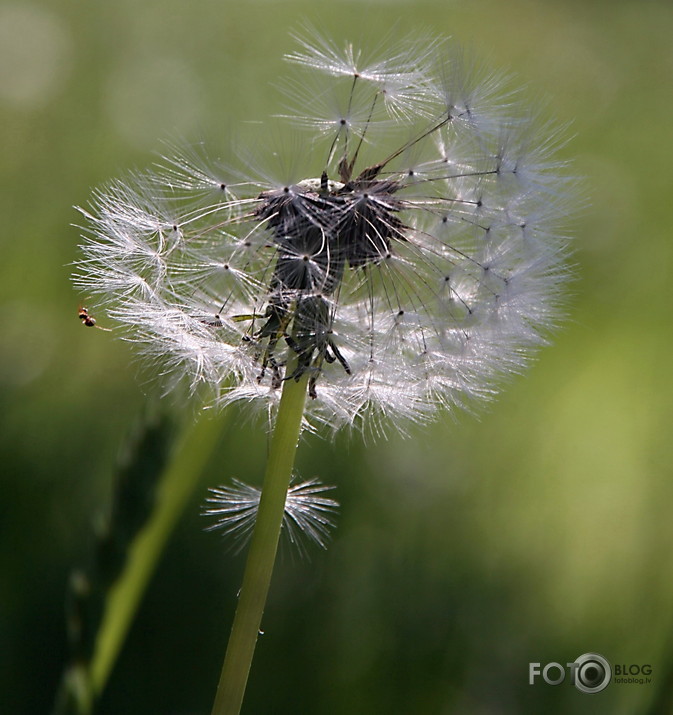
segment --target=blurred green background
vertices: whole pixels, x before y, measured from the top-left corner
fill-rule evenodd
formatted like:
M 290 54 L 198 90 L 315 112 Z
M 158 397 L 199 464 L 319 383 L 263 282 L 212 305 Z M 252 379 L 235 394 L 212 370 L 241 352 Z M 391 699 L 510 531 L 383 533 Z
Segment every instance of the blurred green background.
M 673 406 L 672 355 L 673 7 L 668 0 L 405 2 L 250 2 L 166 0 L 27 0 L 0 4 L 1 235 L 0 326 L 1 463 L 0 490 L 0 713 L 48 713 L 67 651 L 63 607 L 69 570 L 90 558 L 94 527 L 107 512 L 115 457 L 153 388 L 139 379 L 130 348 L 107 333 L 83 329 L 76 317 L 79 300 L 68 279 L 79 239 L 74 205 L 85 205 L 93 187 L 135 166 L 149 166 L 165 139 L 206 140 L 215 155 L 226 146 L 227 128 L 280 110 L 280 96 L 274 83 L 286 70 L 279 57 L 294 46 L 288 34 L 309 19 L 338 42 L 418 29 L 452 36 L 492 67 L 516 72 L 531 98 L 544 97 L 551 115 L 571 124 L 574 138 L 564 152 L 585 179 L 588 207 L 575 224 L 578 272 L 569 320 L 530 371 L 477 419 L 467 415 L 369 445 L 357 434 L 303 441 L 297 471 L 338 486 L 340 521 L 329 549 L 301 561 L 286 549 L 275 574 L 244 709 L 245 713 L 668 713 L 673 683 Z M 214 694 L 243 564 L 198 516 L 206 488 L 234 476 L 254 482 L 262 472 L 267 441 L 259 425 L 237 419 L 223 434 L 202 486 L 170 542 L 100 704 L 100 713 L 207 713 Z M 583 695 L 568 683 L 528 685 L 528 662 L 569 662 L 591 650 L 618 664 L 652 664 L 651 685 L 611 685 L 598 695 Z

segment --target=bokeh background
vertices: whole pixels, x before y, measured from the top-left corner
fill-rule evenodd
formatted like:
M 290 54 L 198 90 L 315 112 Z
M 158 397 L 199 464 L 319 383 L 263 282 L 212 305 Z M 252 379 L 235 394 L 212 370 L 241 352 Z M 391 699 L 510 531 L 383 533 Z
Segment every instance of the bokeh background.
M 549 114 L 572 125 L 573 139 L 563 152 L 586 182 L 587 206 L 575 223 L 577 275 L 569 320 L 525 377 L 517 379 L 478 419 L 465 415 L 370 444 L 356 434 L 303 441 L 297 471 L 336 486 L 341 507 L 337 530 L 326 553 L 314 548 L 307 561 L 285 551 L 277 568 L 244 708 L 245 713 L 668 713 L 673 690 L 673 382 L 671 378 L 673 286 L 673 6 L 666 0 L 417 2 L 166 0 L 17 0 L 0 4 L 0 204 L 2 257 L 0 269 L 0 712 L 49 713 L 67 651 L 63 603 L 70 570 L 90 560 L 94 529 L 108 511 L 116 456 L 154 389 L 140 378 L 129 347 L 105 332 L 83 329 L 76 316 L 80 300 L 68 281 L 79 238 L 74 205 L 85 205 L 93 187 L 134 167 L 148 166 L 166 139 L 206 140 L 215 155 L 226 146 L 228 127 L 278 112 L 282 54 L 293 47 L 289 34 L 308 19 L 340 43 L 418 28 L 452 36 L 493 68 L 515 71 L 531 99 L 545 98 Z M 172 538 L 100 703 L 99 713 L 207 713 L 212 700 L 244 564 L 198 515 L 207 488 L 231 477 L 258 481 L 267 452 L 264 429 L 231 415 L 196 494 Z M 611 685 L 598 695 L 584 695 L 569 685 L 528 685 L 528 662 L 568 662 L 591 650 L 618 664 L 651 664 L 651 685 Z

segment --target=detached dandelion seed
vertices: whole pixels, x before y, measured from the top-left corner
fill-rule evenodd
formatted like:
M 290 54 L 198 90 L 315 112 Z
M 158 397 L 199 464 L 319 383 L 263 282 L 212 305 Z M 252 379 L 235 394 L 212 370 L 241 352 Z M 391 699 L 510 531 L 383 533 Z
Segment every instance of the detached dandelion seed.
M 284 509 L 283 526 L 291 543 L 305 554 L 304 541 L 311 542 L 326 549 L 330 531 L 334 526 L 334 520 L 339 506 L 337 501 L 324 495 L 335 487 L 323 485 L 317 478 L 289 486 Z M 236 550 L 240 551 L 252 535 L 262 490 L 234 479 L 233 486 L 225 486 L 211 489 L 203 515 L 216 518 L 216 522 L 207 528 L 211 530 L 220 530 L 227 535 L 233 536 L 236 543 Z
M 368 55 L 348 43 L 343 49 L 311 30 L 286 57 L 300 75 L 284 85 L 289 101 L 279 119 L 307 137 L 284 165 L 282 147 L 269 152 L 269 166 L 254 166 L 240 155 L 224 165 L 208 160 L 198 148 L 170 154 L 154 170 L 113 182 L 95 195 L 92 208 L 82 211 L 89 227 L 75 280 L 154 362 L 171 385 L 186 377 L 193 390 L 206 385 L 219 406 L 241 401 L 261 406 L 277 415 L 265 482 L 257 511 L 250 488 L 239 485 L 219 495 L 225 502 L 225 528 L 237 532 L 252 528 L 251 513 L 257 514 L 246 575 L 214 712 L 236 712 L 249 667 L 264 600 L 252 608 L 252 591 L 267 592 L 298 436 L 301 426 L 365 426 L 375 432 L 433 418 L 440 409 L 471 408 L 476 401 L 491 398 L 508 375 L 520 372 L 557 323 L 569 274 L 564 224 L 575 207 L 573 181 L 556 155 L 562 133 L 519 100 L 502 76 L 470 71 L 463 56 L 438 39 L 402 40 L 393 52 Z M 298 500 L 290 518 L 297 528 L 322 538 L 324 525 L 314 500 L 307 512 Z M 261 522 L 274 522 L 264 538 Z M 252 575 L 254 561 L 266 564 Z

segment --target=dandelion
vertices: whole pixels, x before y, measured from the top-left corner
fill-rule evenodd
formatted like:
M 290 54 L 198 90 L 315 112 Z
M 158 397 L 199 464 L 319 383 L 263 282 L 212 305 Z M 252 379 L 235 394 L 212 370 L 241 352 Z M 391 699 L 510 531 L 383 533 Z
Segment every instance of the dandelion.
M 464 76 L 460 58 L 433 41 L 422 52 L 410 42 L 390 58 L 364 63 L 350 45 L 342 53 L 325 40 L 307 41 L 286 58 L 310 73 L 326 74 L 328 82 L 296 84 L 292 95 L 305 113 L 288 115 L 294 124 L 314 131 L 301 150 L 309 169 L 277 179 L 270 169 L 209 165 L 195 152 L 168 157 L 159 169 L 116 182 L 96 194 L 92 211 L 83 211 L 91 227 L 75 283 L 90 295 L 97 295 L 129 337 L 161 365 L 161 374 L 174 382 L 186 375 L 192 387 L 209 385 L 221 405 L 240 400 L 275 406 L 283 380 L 309 375 L 308 420 L 335 427 L 350 423 L 403 425 L 433 415 L 438 407 L 470 406 L 474 399 L 493 395 L 502 376 L 519 371 L 555 321 L 565 277 L 566 241 L 559 227 L 571 208 L 562 163 L 553 157 L 559 136 L 548 126 L 539 127 L 510 94 L 497 98 L 501 77 Z M 297 94 L 296 86 L 311 87 L 311 97 Z
M 277 416 L 261 500 L 241 486 L 220 493 L 228 529 L 249 529 L 251 509 L 257 516 L 246 575 L 214 712 L 226 712 L 225 703 L 240 702 L 271 572 L 299 431 L 304 426 L 364 425 L 376 431 L 432 418 L 440 409 L 470 408 L 476 400 L 492 397 L 505 377 L 521 370 L 557 322 L 568 272 L 564 222 L 573 209 L 572 183 L 556 153 L 561 143 L 559 132 L 519 100 L 501 75 L 468 71 L 463 57 L 438 40 L 403 40 L 393 52 L 366 55 L 349 44 L 343 49 L 311 31 L 286 58 L 300 75 L 284 84 L 288 104 L 279 117 L 303 137 L 285 163 L 281 146 L 270 153 L 265 167 L 251 161 L 242 150 L 227 164 L 209 161 L 198 148 L 168 155 L 154 170 L 114 182 L 97 193 L 86 216 L 88 232 L 75 281 L 156 364 L 171 386 L 185 377 L 193 390 L 205 385 L 219 406 L 241 401 L 266 408 Z M 254 591 L 262 601 L 251 607 L 247 595 Z M 274 526 L 262 535 L 267 518 Z

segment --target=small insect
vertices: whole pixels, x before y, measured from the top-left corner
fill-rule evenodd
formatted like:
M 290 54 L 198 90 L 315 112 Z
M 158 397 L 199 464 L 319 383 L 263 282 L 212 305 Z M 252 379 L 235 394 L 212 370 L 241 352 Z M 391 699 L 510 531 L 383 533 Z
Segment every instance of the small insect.
M 78 316 L 82 323 L 84 325 L 88 327 L 95 327 L 102 330 L 110 332 L 110 328 L 104 328 L 98 325 L 94 317 L 89 314 L 88 308 L 80 306 L 78 310 Z

